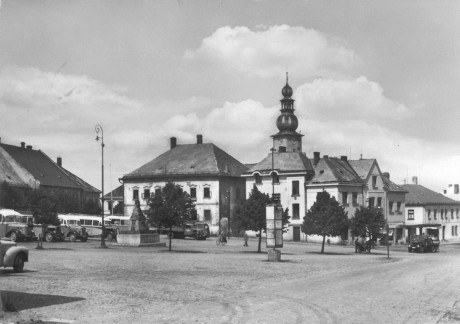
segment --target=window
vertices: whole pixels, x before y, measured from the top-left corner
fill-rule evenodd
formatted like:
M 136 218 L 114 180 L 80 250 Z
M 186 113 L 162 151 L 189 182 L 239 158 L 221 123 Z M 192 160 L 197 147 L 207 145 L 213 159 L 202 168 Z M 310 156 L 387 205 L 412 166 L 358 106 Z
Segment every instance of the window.
M 397 202 L 397 210 L 396 210 L 399 214 L 401 211 L 401 202 Z
M 292 205 L 293 209 L 293 219 L 299 219 L 300 217 L 299 208 L 299 204 L 294 204 Z
M 414 220 L 414 211 L 413 209 L 409 209 L 408 211 L 408 215 L 407 219 L 410 220 Z
M 451 235 L 454 236 L 455 236 L 455 227 L 453 226 L 451 226 Z
M 239 187 L 237 187 L 236 190 L 236 198 L 238 201 L 241 197 L 240 198 L 241 194 L 241 191 Z
M 427 211 L 427 216 L 428 220 L 431 220 L 431 211 L 429 208 Z
M 459 184 L 455 184 L 454 187 L 454 194 L 459 194 Z
M 259 173 L 258 175 L 257 173 L 254 175 L 255 179 L 255 183 L 258 184 L 262 184 L 262 179 Z
M 150 197 L 150 189 L 144 189 L 143 198 L 143 199 L 148 200 Z
M 190 189 L 190 195 L 192 199 L 196 199 L 196 189 L 197 188 L 193 187 L 191 188 Z
M 454 211 L 455 210 L 451 209 L 451 219 L 454 219 Z
M 435 210 L 437 209 L 433 210 L 433 216 L 434 220 L 437 220 L 437 210 Z
M 458 236 L 458 225 L 456 225 L 455 228 L 455 235 Z
M 456 217 L 458 220 L 459 216 L 459 209 L 456 209 Z
M 372 187 L 375 188 L 377 187 L 377 176 L 372 176 Z
M 209 187 L 205 187 L 204 190 L 204 198 L 211 198 L 211 192 Z
M 139 190 L 137 189 L 133 189 L 133 200 L 138 200 L 139 198 Z
M 377 207 L 382 207 L 382 197 L 378 197 L 377 200 Z
M 211 220 L 211 210 L 204 210 L 204 221 L 210 222 Z
M 161 196 L 161 188 L 155 188 L 155 196 Z
M 389 204 L 389 213 L 392 214 L 393 214 L 393 202 L 390 201 Z
M 348 203 L 348 193 L 346 192 L 342 192 L 342 203 L 343 205 L 347 205 Z
M 279 184 L 279 177 L 277 173 L 276 172 L 272 172 L 272 179 L 273 183 L 278 184 Z
M 358 197 L 358 193 L 357 192 L 353 192 L 352 195 L 352 201 L 353 205 L 357 205 L 358 204 L 357 201 Z
M 441 219 L 444 219 L 444 211 L 445 210 L 441 209 Z
M 375 204 L 375 199 L 376 198 L 372 197 L 370 198 L 369 199 L 369 208 L 373 208 Z
M 292 181 L 292 196 L 299 196 L 299 181 Z

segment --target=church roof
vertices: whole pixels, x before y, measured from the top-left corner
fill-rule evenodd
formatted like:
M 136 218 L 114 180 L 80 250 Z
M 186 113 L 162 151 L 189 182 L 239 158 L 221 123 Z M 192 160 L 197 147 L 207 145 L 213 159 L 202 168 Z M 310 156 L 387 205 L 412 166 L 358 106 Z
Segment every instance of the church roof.
M 247 167 L 218 147 L 211 143 L 205 143 L 201 144 L 192 144 L 178 145 L 162 154 L 154 159 L 128 174 L 122 178 L 133 178 L 145 176 L 198 175 L 233 176 L 238 177 L 247 170 Z
M 309 182 L 309 184 L 328 183 L 352 183 L 361 184 L 362 182 L 361 178 L 355 171 L 348 161 L 337 158 L 331 157 L 325 157 L 320 159 L 314 167 L 314 174 L 313 178 Z
M 407 192 L 405 198 L 406 206 L 415 205 L 425 205 L 429 204 L 446 205 L 460 205 L 460 202 L 446 197 L 440 193 L 436 192 L 425 187 L 417 184 L 406 184 L 399 186 L 408 191 Z
M 272 166 L 272 155 L 270 152 L 263 160 L 249 168 L 246 174 L 250 174 L 256 171 L 264 173 L 269 173 L 273 169 L 277 170 L 279 172 L 291 172 L 312 173 L 313 169 L 310 161 L 303 153 L 299 152 L 283 152 L 281 153 L 277 152 L 273 154 L 273 168 Z
M 69 171 L 60 166 L 48 157 L 45 153 L 40 150 L 33 150 L 31 146 L 26 147 L 22 147 L 6 144 L 0 144 L 0 148 L 7 152 L 10 157 L 13 160 L 31 175 L 37 183 L 43 186 L 47 186 L 68 188 L 81 189 L 88 192 L 99 192 L 99 190 L 93 187 Z M 1 158 L 6 155 L 0 155 Z

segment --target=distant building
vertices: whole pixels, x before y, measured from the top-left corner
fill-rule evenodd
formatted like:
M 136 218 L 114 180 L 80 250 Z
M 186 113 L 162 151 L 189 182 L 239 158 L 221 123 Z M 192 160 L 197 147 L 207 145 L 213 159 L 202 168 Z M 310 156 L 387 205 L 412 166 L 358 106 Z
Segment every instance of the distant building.
M 122 204 L 124 201 L 124 189 L 123 185 L 121 185 L 105 195 L 104 196 L 104 214 L 113 215 L 113 209 L 117 204 L 121 202 Z
M 89 184 L 62 166 L 62 158 L 58 157 L 56 162 L 50 159 L 45 153 L 40 150 L 33 150 L 31 145 L 26 145 L 22 141 L 20 146 L 16 146 L 2 143 L 0 143 L 0 181 L 14 187 L 19 188 L 25 193 L 27 190 L 39 188 L 44 190 L 51 196 L 59 196 L 63 194 L 71 200 L 77 208 L 81 209 L 85 204 L 90 203 L 98 205 L 100 197 L 100 191 Z
M 435 236 L 442 240 L 459 240 L 458 229 L 460 223 L 459 212 L 460 206 L 460 202 L 449 198 L 443 195 L 418 184 L 416 177 L 414 183 L 410 184 L 401 185 L 402 188 L 408 191 L 406 198 L 405 226 L 407 230 L 407 238 L 414 234 L 425 234 Z
M 212 143 L 203 143 L 203 135 L 197 135 L 197 144 L 178 145 L 175 137 L 170 138 L 170 149 L 156 158 L 121 178 L 124 188 L 124 201 L 125 215 L 131 215 L 135 200 L 139 198 L 142 210 L 148 209 L 148 200 L 152 195 L 159 194 L 166 183 L 170 181 L 181 186 L 195 201 L 198 220 L 207 222 L 211 225 L 218 225 L 221 217 L 229 217 L 230 225 L 234 215 L 236 205 L 244 199 L 245 191 L 245 181 L 240 175 L 246 171 L 247 167 Z
M 460 191 L 459 184 L 449 184 L 447 189 L 445 189 L 443 190 L 443 194 L 447 197 L 455 200 L 460 201 Z

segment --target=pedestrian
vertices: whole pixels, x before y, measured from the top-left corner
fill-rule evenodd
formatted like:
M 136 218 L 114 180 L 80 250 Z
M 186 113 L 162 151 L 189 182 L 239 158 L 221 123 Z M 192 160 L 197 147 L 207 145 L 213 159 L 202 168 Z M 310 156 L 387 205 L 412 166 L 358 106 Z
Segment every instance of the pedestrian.
M 244 234 L 244 247 L 248 247 L 248 236 L 246 232 Z
M 358 253 L 358 247 L 359 245 L 358 236 L 355 240 L 355 253 Z

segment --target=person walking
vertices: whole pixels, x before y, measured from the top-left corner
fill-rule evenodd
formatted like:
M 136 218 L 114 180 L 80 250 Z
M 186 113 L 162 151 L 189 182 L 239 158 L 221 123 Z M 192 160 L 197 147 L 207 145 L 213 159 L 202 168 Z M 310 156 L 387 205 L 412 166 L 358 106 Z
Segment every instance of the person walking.
M 248 236 L 246 232 L 245 231 L 244 238 L 244 247 L 248 247 Z

